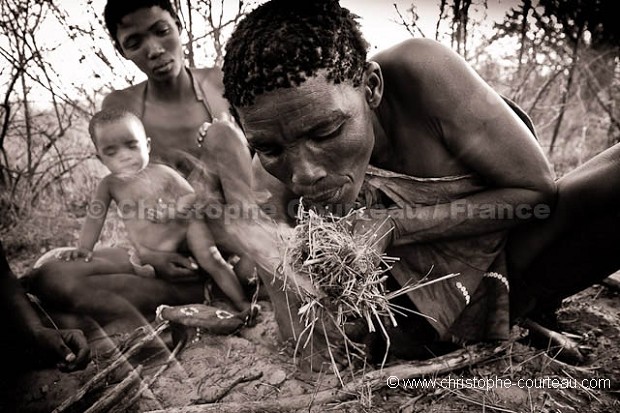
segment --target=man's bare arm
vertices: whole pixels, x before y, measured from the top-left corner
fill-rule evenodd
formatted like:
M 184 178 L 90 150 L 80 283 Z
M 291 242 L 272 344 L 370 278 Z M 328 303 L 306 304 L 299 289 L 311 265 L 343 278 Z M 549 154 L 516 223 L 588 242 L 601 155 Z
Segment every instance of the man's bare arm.
M 392 217 L 395 227 L 395 243 L 419 242 L 476 235 L 507 229 L 536 214 L 543 215 L 548 212 L 554 202 L 555 192 L 554 176 L 550 166 L 531 132 L 495 91 L 480 78 L 460 56 L 435 41 L 417 40 L 404 44 L 401 48 L 379 57 L 381 66 L 399 75 L 397 79 L 392 76 L 389 80 L 403 82 L 392 90 L 398 90 L 400 107 L 422 108 L 429 120 L 437 123 L 444 146 L 471 173 L 482 179 L 489 189 L 450 203 L 400 210 L 384 211 Z M 505 211 L 512 211 L 512 218 Z M 497 219 L 503 215 L 506 219 Z

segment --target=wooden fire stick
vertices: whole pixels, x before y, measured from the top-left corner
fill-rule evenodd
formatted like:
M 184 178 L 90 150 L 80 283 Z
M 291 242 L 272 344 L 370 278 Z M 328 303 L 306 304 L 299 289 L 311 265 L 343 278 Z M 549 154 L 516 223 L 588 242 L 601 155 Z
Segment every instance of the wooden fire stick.
M 127 362 L 127 359 L 135 354 L 146 344 L 150 342 L 154 339 L 166 329 L 168 328 L 169 322 L 165 321 L 157 326 L 154 330 L 141 339 L 117 359 L 90 379 L 87 383 L 55 409 L 54 409 L 52 413 L 62 413 L 75 403 L 79 401 L 99 382 L 103 379 L 116 368 L 125 362 Z
M 134 384 L 140 380 L 140 373 L 142 372 L 143 366 L 139 365 L 131 371 L 129 375 L 90 407 L 83 413 L 99 413 L 108 412 L 112 406 L 114 404 L 118 402 Z
M 281 412 L 287 412 L 307 408 L 311 405 L 316 406 L 347 400 L 355 397 L 363 386 L 368 386 L 372 389 L 376 390 L 386 386 L 388 377 L 395 376 L 402 380 L 431 375 L 443 374 L 482 362 L 506 350 L 513 341 L 508 341 L 494 348 L 484 344 L 478 344 L 426 361 L 416 361 L 397 365 L 369 372 L 359 379 L 352 381 L 344 387 L 324 390 L 312 395 L 308 394 L 273 400 L 239 403 L 218 403 L 179 407 L 151 411 L 146 413 L 202 413 L 206 412 L 231 413 L 239 411 L 268 413 Z

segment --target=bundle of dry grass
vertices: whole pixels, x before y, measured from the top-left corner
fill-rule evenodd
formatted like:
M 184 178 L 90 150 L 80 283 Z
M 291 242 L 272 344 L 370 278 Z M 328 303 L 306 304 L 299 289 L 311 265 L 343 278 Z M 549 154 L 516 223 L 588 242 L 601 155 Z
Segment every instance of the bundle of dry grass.
M 383 360 L 385 364 L 390 343 L 385 323 L 397 326 L 395 314 L 418 313 L 395 305 L 391 300 L 396 297 L 435 282 L 454 276 L 453 274 L 430 281 L 406 285 L 395 291 L 387 291 L 385 283 L 388 277 L 387 273 L 398 259 L 377 250 L 376 245 L 390 232 L 385 230 L 386 222 L 364 233 L 352 233 L 352 223 L 363 213 L 363 209 L 353 210 L 343 217 L 318 213 L 300 205 L 297 224 L 284 249 L 283 266 L 309 279 L 313 290 L 301 289 L 297 291 L 303 303 L 298 313 L 305 329 L 297 344 L 305 348 L 312 340 L 316 326 L 321 325 L 334 370 L 338 374 L 337 364 L 331 351 L 330 340 L 325 328 L 328 321 L 331 331 L 337 331 L 341 337 L 350 366 L 351 356 L 364 358 L 363 347 L 350 340 L 346 333 L 347 325 L 362 321 L 366 325 L 368 332 L 380 332 L 386 340 L 387 348 Z

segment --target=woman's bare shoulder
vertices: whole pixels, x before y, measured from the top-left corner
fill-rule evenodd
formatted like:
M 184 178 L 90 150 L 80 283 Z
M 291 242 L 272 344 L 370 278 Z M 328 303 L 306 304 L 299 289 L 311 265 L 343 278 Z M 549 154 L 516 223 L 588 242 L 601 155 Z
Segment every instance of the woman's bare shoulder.
M 230 113 L 230 105 L 224 97 L 224 92 L 223 77 L 221 69 L 214 67 L 208 68 L 192 69 L 192 73 L 196 80 L 200 83 L 202 88 L 213 111 L 212 115 L 215 117 L 219 117 L 222 113 Z
M 142 107 L 142 103 L 146 81 L 145 81 L 138 84 L 127 87 L 128 88 L 114 90 L 105 97 L 102 103 L 102 109 L 115 108 L 119 108 L 126 109 L 135 113 L 139 113 Z
M 223 90 L 223 74 L 220 68 L 216 67 L 206 67 L 202 68 L 192 68 L 192 74 L 197 77 L 200 81 L 206 81 L 211 83 L 217 86 L 221 86 Z

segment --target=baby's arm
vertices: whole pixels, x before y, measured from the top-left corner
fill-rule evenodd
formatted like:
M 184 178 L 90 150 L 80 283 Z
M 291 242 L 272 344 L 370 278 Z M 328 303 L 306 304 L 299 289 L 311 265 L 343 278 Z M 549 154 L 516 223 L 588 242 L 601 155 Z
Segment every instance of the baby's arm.
M 106 176 L 98 185 L 95 195 L 88 206 L 87 216 L 81 231 L 77 248 L 69 253 L 68 259 L 74 259 L 84 257 L 86 262 L 91 260 L 94 247 L 99 238 L 109 207 L 111 199 L 109 184 L 109 180 Z
M 249 311 L 250 307 L 250 303 L 245 296 L 243 290 L 239 281 L 231 266 L 224 260 L 216 246 L 210 230 L 204 221 L 196 219 L 191 221 L 188 228 L 187 239 L 190 250 L 202 268 L 210 274 L 217 285 L 231 300 L 237 309 L 241 312 Z

